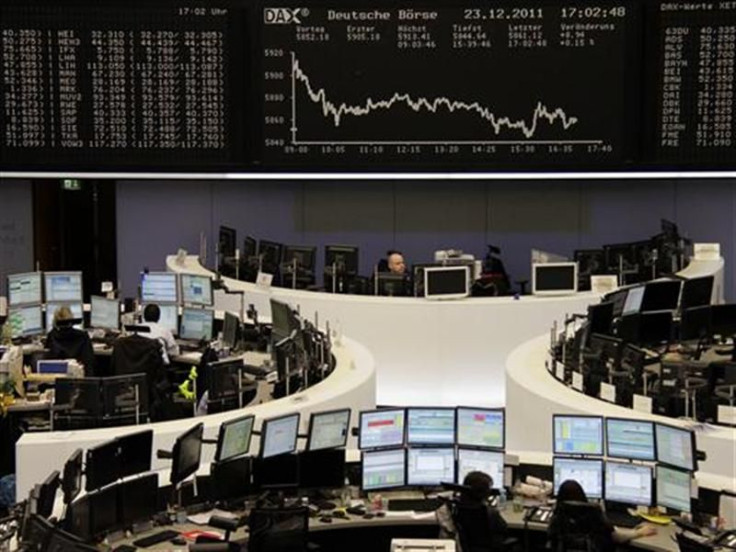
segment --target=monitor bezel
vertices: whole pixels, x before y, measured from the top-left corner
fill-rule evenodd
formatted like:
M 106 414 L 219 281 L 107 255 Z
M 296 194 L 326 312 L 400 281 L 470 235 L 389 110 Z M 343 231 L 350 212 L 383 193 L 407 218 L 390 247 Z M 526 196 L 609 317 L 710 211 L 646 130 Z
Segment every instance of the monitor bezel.
M 556 497 L 560 485 L 555 485 L 555 464 L 559 461 L 566 462 L 564 461 L 580 462 L 597 463 L 600 467 L 601 479 L 600 496 L 591 495 L 591 494 L 584 490 L 588 499 L 594 498 L 595 499 L 603 499 L 605 482 L 604 461 L 602 458 L 587 458 L 574 456 L 567 456 L 553 455 L 552 473 L 552 482 L 553 484 L 552 495 Z
M 42 303 L 34 304 L 27 304 L 10 307 L 8 309 L 7 319 L 9 319 L 15 311 L 31 309 L 37 310 L 40 316 L 40 327 L 29 332 L 24 330 L 18 335 L 12 335 L 11 338 L 15 340 L 45 334 L 45 314 Z
M 553 455 L 568 458 L 572 457 L 576 458 L 583 457 L 603 457 L 605 452 L 605 444 L 606 438 L 605 431 L 604 416 L 599 415 L 581 414 L 553 414 L 552 421 L 552 451 Z M 560 452 L 556 450 L 556 420 L 559 418 L 595 419 L 600 420 L 601 426 L 601 432 L 600 453 L 571 452 L 564 451 Z
M 179 283 L 181 294 L 180 300 L 182 306 L 189 305 L 197 305 L 201 306 L 212 307 L 214 303 L 214 293 L 211 276 L 202 274 L 190 273 L 179 273 Z M 185 278 L 200 278 L 209 282 L 209 293 L 207 298 L 203 301 L 186 301 L 184 292 L 185 288 L 184 281 Z
M 325 411 L 314 412 L 310 413 L 307 444 L 306 451 L 315 451 L 343 448 L 346 446 L 350 431 L 351 428 L 350 423 L 352 416 L 352 408 L 343 408 L 341 409 L 336 409 Z M 313 448 L 312 443 L 312 438 L 315 420 L 318 416 L 343 413 L 347 411 L 347 430 L 342 445 L 330 447 Z
M 506 456 L 505 451 L 501 450 L 471 446 L 456 446 L 456 483 L 462 485 L 463 483 L 460 479 L 460 457 L 462 452 L 478 452 L 488 454 L 500 455 L 502 462 L 502 476 L 504 475 Z M 499 482 L 494 480 L 494 486 L 490 487 L 493 489 L 500 489 L 504 487 L 504 481 L 503 479 Z
M 578 262 L 554 262 L 550 263 L 532 263 L 532 295 L 545 296 L 557 296 L 574 294 L 578 292 Z M 537 271 L 540 268 L 562 268 L 560 267 L 573 268 L 573 273 L 571 281 L 572 286 L 564 289 L 548 290 L 537 290 L 537 281 L 538 280 Z
M 402 447 L 406 445 L 406 431 L 407 421 L 406 408 L 388 408 L 384 409 L 378 409 L 364 410 L 359 412 L 358 439 L 358 450 L 377 450 L 390 449 L 398 447 Z M 403 412 L 402 440 L 400 443 L 364 448 L 362 434 L 363 420 L 363 416 L 378 412 Z
M 260 435 L 259 452 L 258 457 L 261 459 L 266 459 L 287 454 L 293 454 L 298 448 L 299 429 L 301 420 L 301 412 L 296 412 L 262 420 L 263 421 L 260 430 Z M 296 417 L 296 431 L 291 449 L 274 455 L 264 456 L 267 432 L 268 428 L 271 423 L 290 418 Z
M 44 303 L 45 296 L 44 295 L 44 291 L 45 282 L 42 271 L 35 271 L 33 272 L 28 272 L 13 274 L 8 274 L 6 278 L 7 302 L 8 308 L 14 307 L 18 307 L 26 305 L 32 305 Z M 38 301 L 18 302 L 11 302 L 10 289 L 10 279 L 14 277 L 25 277 L 32 276 L 34 275 L 38 275 L 39 281 L 39 294 L 40 296 Z
M 83 449 L 78 448 L 70 456 L 64 464 L 62 475 L 62 483 L 61 485 L 65 504 L 69 504 L 78 496 L 82 489 L 83 459 Z M 72 471 L 76 466 L 78 466 L 76 473 L 76 487 L 72 488 L 68 482 L 68 477 L 74 473 Z
M 455 443 L 457 447 L 475 448 L 479 448 L 498 451 L 499 450 L 504 450 L 506 441 L 506 422 L 505 407 L 476 407 L 464 405 L 455 406 L 456 414 L 456 439 Z M 460 432 L 459 411 L 460 409 L 469 410 L 476 410 L 488 412 L 501 412 L 503 420 L 502 442 L 500 446 L 494 446 L 471 444 L 460 442 Z
M 440 487 L 444 483 L 454 483 L 457 479 L 457 456 L 455 450 L 455 446 L 406 446 L 406 456 L 405 481 L 407 487 L 433 488 Z M 409 467 L 411 453 L 415 451 L 450 451 L 452 458 L 452 477 L 445 481 L 441 481 L 425 483 L 418 482 L 416 483 L 409 482 L 409 476 L 410 472 Z
M 420 446 L 425 445 L 434 448 L 440 448 L 446 446 L 454 446 L 457 442 L 457 407 L 443 407 L 421 406 L 414 406 L 405 408 L 405 442 L 407 446 Z M 440 443 L 421 441 L 410 441 L 410 415 L 411 411 L 451 411 L 453 414 L 453 430 L 452 441 L 448 443 L 444 442 Z
M 140 272 L 139 286 L 139 299 L 142 305 L 145 305 L 151 303 L 159 305 L 170 305 L 174 304 L 179 305 L 181 300 L 181 296 L 179 276 L 179 272 L 159 271 L 151 271 L 147 272 Z M 146 276 L 148 275 L 161 276 L 159 275 L 173 276 L 175 280 L 176 295 L 176 299 L 173 301 L 146 300 L 143 296 L 143 283 Z
M 606 458 L 610 458 L 626 460 L 643 461 L 654 462 L 657 458 L 657 448 L 656 435 L 654 426 L 655 422 L 651 420 L 615 417 L 605 417 L 604 422 L 604 427 L 605 453 Z M 609 436 L 608 425 L 609 421 L 620 422 L 629 422 L 644 423 L 652 427 L 652 446 L 653 456 L 650 458 L 641 458 L 621 455 L 611 454 L 609 447 Z
M 433 300 L 454 299 L 461 299 L 470 296 L 470 267 L 466 265 L 449 265 L 447 266 L 440 266 L 426 267 L 423 274 L 424 292 L 424 298 Z M 429 284 L 430 274 L 441 272 L 459 272 L 464 271 L 466 276 L 464 291 L 456 293 L 429 293 Z
M 196 424 L 176 438 L 172 452 L 172 463 L 170 475 L 170 483 L 175 486 L 182 482 L 197 471 L 201 464 L 201 454 L 204 425 L 201 421 L 200 423 Z M 186 471 L 182 472 L 179 465 L 180 461 L 180 448 L 185 440 L 199 433 L 200 448 L 199 459 L 195 466 L 189 467 Z
M 117 299 L 110 299 L 106 297 L 95 295 L 90 295 L 90 311 L 89 327 L 99 329 L 120 331 L 121 322 L 120 301 Z M 113 327 L 103 326 L 97 326 L 93 325 L 93 319 L 94 307 L 93 307 L 95 300 L 100 300 L 105 302 L 114 303 L 116 304 L 117 321 L 116 323 L 117 325 Z
M 669 424 L 658 422 L 654 422 L 655 426 L 655 440 L 656 460 L 659 464 L 680 470 L 692 472 L 698 470 L 697 450 L 695 433 L 693 430 Z M 692 465 L 688 467 L 671 463 L 661 459 L 660 457 L 659 436 L 658 438 L 659 427 L 663 427 L 677 431 L 685 432 L 690 435 Z
M 178 331 L 177 336 L 181 339 L 191 341 L 210 341 L 213 339 L 215 323 L 215 310 L 210 308 L 186 307 L 182 307 L 178 322 Z M 209 336 L 201 337 L 200 338 L 188 337 L 183 336 L 182 331 L 182 327 L 184 323 L 185 315 L 186 311 L 195 312 L 205 312 L 209 313 L 210 321 L 211 319 Z
M 652 506 L 654 502 L 655 489 L 654 472 L 653 466 L 645 464 L 635 464 L 630 462 L 610 461 L 606 461 L 604 464 L 602 498 L 604 501 L 622 504 L 628 504 L 638 506 Z M 608 497 L 607 473 L 610 465 L 626 466 L 633 467 L 637 469 L 645 469 L 649 471 L 650 482 L 650 490 L 648 502 L 644 503 L 629 501 L 624 501 L 613 499 Z
M 52 303 L 84 303 L 84 286 L 83 271 L 46 271 L 42 273 L 44 277 L 43 284 L 43 297 L 45 303 L 51 302 Z M 58 276 L 61 275 L 79 275 L 80 283 L 80 296 L 72 300 L 68 299 L 60 300 L 50 300 L 48 296 L 47 283 L 47 277 L 52 276 Z
M 371 492 L 375 491 L 393 489 L 393 490 L 400 489 L 407 487 L 407 449 L 403 446 L 399 447 L 379 448 L 361 450 L 361 478 L 360 489 L 365 492 Z M 364 466 L 365 456 L 375 454 L 387 453 L 390 452 L 396 452 L 402 454 L 403 458 L 403 480 L 401 484 L 366 488 L 365 483 L 365 475 Z
M 250 451 L 255 423 L 255 415 L 251 414 L 228 420 L 221 423 L 219 428 L 215 456 L 215 462 L 223 462 L 241 456 L 247 455 Z M 249 419 L 252 420 L 246 448 L 244 453 L 242 453 L 222 458 L 222 452 L 227 426 L 233 425 L 237 423 L 242 422 Z
M 679 469 L 670 465 L 664 464 L 657 464 L 655 468 L 655 482 L 653 490 L 655 506 L 662 507 L 671 511 L 690 513 L 692 512 L 692 482 L 693 474 L 692 470 Z M 689 484 L 690 490 L 688 494 L 689 498 L 689 507 L 687 511 L 683 511 L 677 507 L 661 503 L 660 494 L 659 492 L 660 470 L 668 470 L 672 472 L 688 475 L 690 486 Z

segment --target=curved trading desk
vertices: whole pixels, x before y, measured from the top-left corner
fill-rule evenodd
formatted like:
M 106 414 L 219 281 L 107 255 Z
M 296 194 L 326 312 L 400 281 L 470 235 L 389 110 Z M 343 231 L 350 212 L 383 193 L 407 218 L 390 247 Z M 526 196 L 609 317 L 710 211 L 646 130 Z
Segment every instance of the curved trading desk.
M 345 295 L 278 288 L 263 288 L 251 283 L 223 278 L 229 290 L 245 291 L 245 302 L 254 304 L 260 313 L 270 316 L 270 299 L 274 298 L 299 307 L 303 316 L 311 320 L 318 311 L 321 328 L 329 320 L 331 328 L 351 336 L 367 347 L 375 357 L 377 370 L 377 403 L 385 405 L 451 405 L 466 404 L 501 407 L 505 402 L 504 368 L 507 355 L 518 345 L 550 328 L 554 320 L 562 320 L 567 313 L 586 313 L 587 306 L 600 300 L 597 294 L 583 293 L 561 297 L 523 297 L 473 298 L 450 301 L 436 301 L 412 298 Z M 180 264 L 175 256 L 169 256 L 166 263 L 169 271 L 214 275 L 201 265 L 197 257 L 187 255 Z M 216 294 L 216 309 L 239 312 L 239 296 Z
M 693 422 L 639 412 L 585 395 L 562 384 L 545 369 L 545 361 L 548 357 L 549 336 L 541 336 L 526 343 L 515 349 L 509 357 L 506 368 L 507 386 L 506 418 L 507 452 L 520 455 L 522 463 L 532 463 L 551 464 L 552 432 L 552 415 L 556 413 L 569 414 L 586 414 L 615 417 L 643 419 L 684 427 L 693 427 Z M 716 490 L 726 489 L 736 492 L 736 428 L 699 424 L 695 426 L 697 447 L 706 453 L 708 459 L 700 462 L 697 477 L 701 486 Z
M 16 497 L 26 497 L 34 484 L 42 481 L 55 469 L 62 470 L 65 461 L 78 448 L 86 449 L 119 436 L 150 428 L 154 430 L 153 450 L 171 450 L 176 437 L 200 421 L 204 423 L 206 439 L 216 439 L 220 423 L 247 414 L 255 414 L 257 430 L 264 419 L 296 412 L 301 412 L 300 433 L 307 433 L 309 413 L 348 407 L 352 409 L 352 420 L 356 421 L 360 410 L 375 408 L 375 368 L 373 358 L 366 348 L 352 340 L 344 339 L 342 344 L 332 346 L 337 366 L 328 378 L 302 392 L 255 406 L 201 417 L 142 425 L 88 430 L 24 434 L 16 445 L 17 484 Z M 202 453 L 202 465 L 211 462 L 215 452 L 214 447 L 204 446 Z M 170 469 L 170 461 L 157 460 L 154 452 L 153 470 Z M 252 452 L 259 449 L 259 438 L 255 435 L 251 447 Z M 352 435 L 348 442 L 348 448 L 358 448 Z

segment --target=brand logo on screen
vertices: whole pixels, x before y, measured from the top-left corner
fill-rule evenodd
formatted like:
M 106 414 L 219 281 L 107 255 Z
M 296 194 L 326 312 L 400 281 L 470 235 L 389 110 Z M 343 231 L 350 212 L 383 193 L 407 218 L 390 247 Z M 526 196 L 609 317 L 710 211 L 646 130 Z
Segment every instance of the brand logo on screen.
M 276 24 L 301 24 L 301 18 L 308 16 L 309 12 L 309 8 L 264 8 L 264 23 L 269 25 Z

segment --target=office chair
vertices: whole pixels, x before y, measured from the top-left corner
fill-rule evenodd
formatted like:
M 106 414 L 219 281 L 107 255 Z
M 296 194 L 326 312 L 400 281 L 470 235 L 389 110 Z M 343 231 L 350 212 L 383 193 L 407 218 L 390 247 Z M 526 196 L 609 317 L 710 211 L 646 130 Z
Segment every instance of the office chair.
M 111 371 L 114 376 L 120 376 L 141 373 L 146 375 L 148 390 L 148 405 L 151 421 L 157 421 L 161 419 L 165 401 L 170 399 L 170 392 L 171 385 L 166 376 L 161 351 L 161 342 L 135 334 L 115 340 L 111 360 Z
M 514 538 L 508 538 L 496 528 L 493 527 L 490 521 L 488 507 L 484 504 L 465 503 L 457 500 L 450 504 L 453 522 L 456 529 L 461 548 L 465 552 L 492 552 L 510 550 L 519 542 Z
M 611 536 L 613 529 L 611 525 L 605 518 L 599 505 L 585 502 L 567 501 L 558 503 L 551 521 L 550 520 L 549 535 L 551 549 L 555 552 L 613 552 L 616 548 Z
M 307 542 L 308 526 L 308 508 L 300 507 L 268 508 L 254 508 L 251 512 L 249 518 L 249 525 L 250 533 L 248 545 L 248 552 L 306 552 L 308 548 Z

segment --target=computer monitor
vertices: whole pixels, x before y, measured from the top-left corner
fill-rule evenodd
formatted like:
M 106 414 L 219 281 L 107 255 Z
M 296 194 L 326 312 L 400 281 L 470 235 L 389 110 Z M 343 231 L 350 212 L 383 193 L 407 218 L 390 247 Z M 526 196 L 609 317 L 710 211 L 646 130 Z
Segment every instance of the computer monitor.
M 712 292 L 714 283 L 714 275 L 685 280 L 682 284 L 682 292 L 680 302 L 680 309 L 686 309 L 710 305 L 711 303 Z
M 455 441 L 456 430 L 455 417 L 455 408 L 417 408 L 407 409 L 407 444 L 412 445 L 424 444 L 429 445 L 453 445 Z
M 113 376 L 101 378 L 101 391 L 104 416 L 111 421 L 115 419 L 123 419 L 135 424 L 136 406 L 139 418 L 145 418 L 149 411 L 148 377 L 143 372 L 118 376 Z
M 118 475 L 122 478 L 147 472 L 151 470 L 153 447 L 153 430 L 143 430 L 123 436 L 117 438 L 120 470 Z
M 141 282 L 140 286 L 141 300 L 142 304 L 153 303 L 179 303 L 178 284 L 178 274 L 171 272 L 143 272 L 141 275 Z
M 47 331 L 51 331 L 54 326 L 53 322 L 56 311 L 60 308 L 64 306 L 68 307 L 71 311 L 73 319 L 79 320 L 83 320 L 83 303 L 47 303 L 45 313 L 45 324 Z M 83 322 L 74 325 L 74 328 L 79 329 L 83 329 Z
M 345 447 L 350 428 L 351 410 L 348 408 L 324 412 L 312 413 L 310 417 L 308 443 L 307 450 L 312 451 Z
M 331 267 L 335 265 L 338 274 L 353 275 L 358 274 L 359 268 L 359 250 L 357 246 L 345 245 L 327 245 L 325 248 L 325 267 Z
M 640 312 L 647 312 L 669 310 L 677 310 L 682 284 L 681 280 L 667 280 L 665 281 L 656 281 L 648 282 L 644 287 L 644 293 L 641 304 Z
M 241 258 L 248 259 L 257 256 L 257 242 L 254 237 L 249 236 L 245 236 L 243 243 L 243 250 Z
M 612 303 L 599 303 L 601 304 L 588 306 L 588 326 L 589 324 L 588 334 L 601 334 L 608 335 L 612 333 L 613 314 L 614 304 Z
M 567 480 L 575 480 L 581 485 L 585 493 L 588 498 L 603 498 L 603 461 L 595 459 L 585 459 L 558 457 L 553 457 L 553 478 L 554 494 L 557 495 L 560 485 Z
M 365 449 L 404 446 L 405 409 L 379 409 L 381 410 L 365 411 L 360 412 L 359 437 L 359 449 Z
M 253 487 L 252 477 L 253 469 L 253 458 L 248 456 L 237 456 L 226 460 L 215 462 L 211 464 L 210 480 L 210 500 L 223 501 L 242 498 L 252 493 Z M 276 456 L 276 461 L 280 458 Z
M 238 456 L 247 454 L 249 452 L 255 416 L 248 415 L 224 422 L 220 426 L 215 457 L 216 462 L 224 461 Z
M 563 262 L 559 263 L 545 263 L 541 264 L 535 263 L 532 266 L 532 293 L 535 295 L 557 295 L 572 294 L 577 292 L 578 277 L 577 270 L 577 263 L 573 262 Z
M 553 419 L 553 430 L 554 454 L 570 454 L 603 456 L 603 418 L 599 416 L 565 415 L 554 414 Z
M 86 450 L 85 473 L 85 490 L 89 492 L 112 483 L 120 478 L 121 467 L 120 444 L 116 438 L 112 440 L 92 447 Z
M 225 226 L 219 226 L 218 243 L 219 254 L 225 257 L 234 257 L 237 245 L 237 233 L 235 229 Z
M 684 309 L 681 311 L 680 326 L 680 335 L 679 337 L 681 341 L 706 339 L 712 336 L 712 306 L 702 306 Z
M 605 466 L 604 495 L 606 501 L 616 502 L 634 505 L 651 506 L 653 485 L 652 470 L 651 466 L 608 461 Z
M 97 296 L 91 296 L 90 300 L 91 304 L 90 311 L 90 327 L 108 330 L 114 330 L 116 331 L 120 329 L 120 302 L 115 299 L 109 299 Z
M 315 271 L 317 248 L 313 246 L 306 246 L 288 245 L 284 247 L 283 259 L 282 263 L 288 266 L 292 265 L 295 261 L 298 268 L 312 273 Z
M 240 321 L 239 317 L 225 310 L 224 314 L 222 334 L 222 345 L 226 348 L 233 349 L 237 347 L 240 333 Z
M 445 482 L 452 483 L 456 481 L 455 470 L 455 453 L 453 447 L 409 447 L 407 453 L 407 485 L 422 486 L 438 486 Z
M 279 266 L 282 261 L 283 248 L 283 244 L 267 240 L 259 240 L 258 253 L 262 260 L 262 271 L 269 273 L 273 273 L 277 271 Z
M 295 488 L 299 486 L 299 455 L 295 454 L 279 454 L 281 455 L 264 458 L 255 458 L 253 461 L 253 483 L 255 488 L 264 490 L 271 489 Z
M 629 288 L 628 291 L 621 315 L 624 316 L 632 314 L 636 314 L 640 312 L 641 307 L 645 291 L 645 286 L 634 286 L 636 287 Z
M 292 310 L 289 304 L 271 298 L 270 303 L 271 311 L 272 329 L 273 341 L 279 341 L 289 336 L 294 328 L 293 329 L 292 314 Z
M 64 411 L 75 416 L 86 417 L 95 424 L 99 418 L 103 413 L 102 405 L 101 378 L 86 377 L 84 378 L 60 378 L 56 380 L 54 398 L 54 404 L 58 406 L 65 406 Z
M 100 536 L 119 527 L 118 489 L 118 485 L 111 485 L 111 486 L 93 493 L 88 494 L 90 519 L 89 523 L 90 529 L 91 536 Z
M 298 412 L 296 413 L 264 420 L 261 430 L 261 443 L 260 458 L 269 458 L 274 456 L 292 453 L 296 450 L 300 416 Z
M 170 481 L 172 485 L 176 485 L 184 480 L 198 470 L 200 463 L 202 442 L 203 424 L 199 423 L 177 438 L 175 442 L 172 454 L 173 459 L 170 477 Z
M 158 304 L 160 312 L 160 316 L 158 324 L 170 330 L 174 336 L 179 333 L 179 308 L 177 304 Z M 145 304 L 141 306 L 145 310 Z
M 185 274 L 180 275 L 181 280 L 182 302 L 185 304 L 195 305 L 212 306 L 213 302 L 212 280 L 209 275 Z
M 311 450 L 300 452 L 299 457 L 299 469 L 300 479 L 299 488 L 304 489 L 316 489 L 341 488 L 345 486 L 345 450 L 338 448 Z
M 620 289 L 606 295 L 603 300 L 604 302 L 612 304 L 612 314 L 613 318 L 617 318 L 621 316 L 624 310 L 629 291 L 629 289 L 625 288 L 624 289 Z
M 660 465 L 656 465 L 656 504 L 659 506 L 685 513 L 691 513 L 691 472 L 679 470 Z
M 27 273 L 8 275 L 7 282 L 8 301 L 9 307 L 30 304 L 42 303 L 42 272 L 33 272 Z
M 406 486 L 406 451 L 403 447 L 399 449 L 364 451 L 362 453 L 362 479 L 361 486 L 363 491 L 370 491 L 402 487 Z
M 38 360 L 36 364 L 36 373 L 46 375 L 64 375 L 68 374 L 70 361 L 68 360 Z
M 678 468 L 693 471 L 696 469 L 696 453 L 695 436 L 694 432 L 688 429 L 657 423 L 655 425 L 657 462 Z
M 491 476 L 493 483 L 492 488 L 501 489 L 504 485 L 504 453 L 499 451 L 493 451 L 478 449 L 472 449 L 459 447 L 457 453 L 457 476 L 456 483 L 462 484 L 467 474 L 474 471 L 481 471 Z
M 64 503 L 68 505 L 77 497 L 82 488 L 83 458 L 83 453 L 82 449 L 77 449 L 69 458 L 66 462 L 63 469 L 62 488 L 64 499 Z
M 212 339 L 214 320 L 214 310 L 205 308 L 193 308 L 183 307 L 182 312 L 179 334 L 179 338 L 187 340 L 208 340 Z
M 410 283 L 406 275 L 390 273 L 391 272 L 379 272 L 376 277 L 375 292 L 377 296 L 397 297 L 401 297 L 410 295 Z
M 608 457 L 636 460 L 654 461 L 656 457 L 654 433 L 654 424 L 650 421 L 615 418 L 606 418 L 606 431 L 607 453 Z
M 723 337 L 731 337 L 736 335 L 736 304 L 724 304 L 722 305 L 713 305 L 711 308 L 711 329 L 713 334 Z
M 45 301 L 48 303 L 55 302 L 70 302 L 81 303 L 83 300 L 82 277 L 82 272 L 44 272 Z
M 148 520 L 158 512 L 158 473 L 153 473 L 124 482 L 118 486 L 119 500 L 119 512 L 121 525 L 124 527 L 129 527 L 136 523 Z
M 233 357 L 226 359 L 207 363 L 204 373 L 205 387 L 208 393 L 208 402 L 232 400 L 234 406 L 241 388 L 240 384 L 240 380 L 244 366 L 242 357 Z
M 659 311 L 657 312 L 644 312 L 639 315 L 639 330 L 638 343 L 644 346 L 656 346 L 671 342 L 673 338 L 673 313 L 670 311 Z
M 8 310 L 8 317 L 5 324 L 10 326 L 11 337 L 14 339 L 24 337 L 28 337 L 42 334 L 44 330 L 43 318 L 41 305 L 30 305 L 24 306 L 13 307 Z
M 629 270 L 637 266 L 638 262 L 636 251 L 635 244 L 631 243 L 620 243 L 618 244 L 609 244 L 603 246 L 604 253 L 608 270 L 616 272 L 620 269 Z
M 467 297 L 470 293 L 470 271 L 468 266 L 445 266 L 441 267 L 428 267 L 424 269 L 424 297 L 428 299 L 455 299 Z
M 599 334 L 596 333 L 589 336 L 589 349 L 593 352 L 601 355 L 601 360 L 618 368 L 620 360 L 621 352 L 623 348 L 624 344 L 623 340 L 612 336 Z
M 44 518 L 48 518 L 52 516 L 56 495 L 61 482 L 59 470 L 54 470 L 38 487 L 36 507 L 36 513 Z
M 491 409 L 467 407 L 457 407 L 457 444 L 460 446 L 477 447 L 504 448 L 505 438 L 505 413 L 503 409 Z

